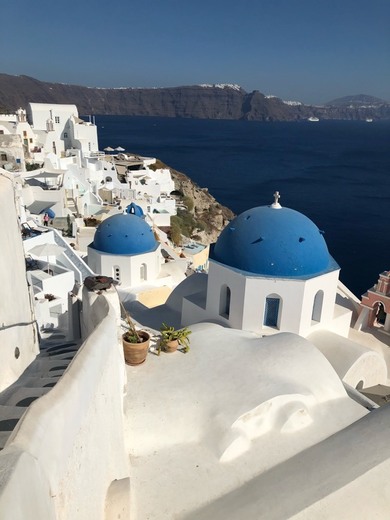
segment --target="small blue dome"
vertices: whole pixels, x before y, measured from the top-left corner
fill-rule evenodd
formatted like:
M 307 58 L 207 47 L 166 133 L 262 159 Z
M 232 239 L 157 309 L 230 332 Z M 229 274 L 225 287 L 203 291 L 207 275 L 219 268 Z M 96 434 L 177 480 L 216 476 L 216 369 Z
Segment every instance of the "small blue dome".
M 126 213 L 129 214 L 133 214 L 137 216 L 142 217 L 144 216 L 144 213 L 141 207 L 133 202 L 126 207 Z
M 223 230 L 212 251 L 211 258 L 228 266 L 247 272 L 266 276 L 303 278 L 339 268 L 337 264 L 329 254 L 325 240 L 316 225 L 308 218 L 302 214 L 289 208 L 266 206 L 261 206 L 246 211 L 237 217 Z
M 95 233 L 93 242 L 90 246 L 102 252 L 120 255 L 134 255 L 154 251 L 158 245 L 151 228 L 142 218 L 131 214 L 119 214 L 110 217 L 103 221 L 98 227 Z

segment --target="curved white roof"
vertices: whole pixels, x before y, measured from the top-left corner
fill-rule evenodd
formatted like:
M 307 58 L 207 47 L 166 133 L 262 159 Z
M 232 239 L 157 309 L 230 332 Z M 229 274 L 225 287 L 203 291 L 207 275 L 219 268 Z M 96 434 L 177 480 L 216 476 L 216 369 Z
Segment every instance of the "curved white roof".
M 143 367 L 128 367 L 127 407 L 126 416 L 131 459 L 135 461 L 133 468 L 134 516 L 141 510 L 143 517 L 163 519 L 179 518 L 183 512 L 196 511 L 208 503 L 219 499 L 247 484 L 265 472 L 344 428 L 367 414 L 367 410 L 353 401 L 347 396 L 342 383 L 324 356 L 310 343 L 297 335 L 286 333 L 263 338 L 247 332 L 224 328 L 214 324 L 205 323 L 192 326 L 190 353 L 162 354 L 158 357 L 150 355 Z M 169 506 L 165 511 L 161 502 L 161 496 Z
M 371 349 L 367 348 L 356 342 L 324 329 L 310 334 L 307 339 L 315 345 L 324 355 L 332 365 L 339 377 L 346 383 L 355 388 L 361 381 L 364 388 L 379 384 L 387 384 L 387 368 L 385 360 L 383 356 Z

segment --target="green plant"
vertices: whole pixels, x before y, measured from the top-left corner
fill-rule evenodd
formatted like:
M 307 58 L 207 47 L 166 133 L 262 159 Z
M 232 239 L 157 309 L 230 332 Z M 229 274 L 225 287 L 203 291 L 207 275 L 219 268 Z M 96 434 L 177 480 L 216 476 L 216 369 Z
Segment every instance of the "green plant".
M 38 163 L 26 163 L 26 171 L 33 171 L 38 169 L 42 167 L 42 165 Z
M 98 221 L 96 218 L 92 217 L 86 217 L 83 219 L 86 227 L 95 227 L 98 225 Z
M 166 345 L 168 342 L 176 340 L 178 341 L 179 345 L 183 346 L 183 351 L 188 352 L 190 347 L 189 340 L 188 336 L 192 333 L 187 327 L 180 329 L 176 329 L 172 326 L 169 326 L 163 323 L 160 329 L 161 335 L 160 348 Z
M 172 217 L 171 220 L 170 237 L 172 241 L 176 246 L 181 244 L 181 231 L 179 223 L 174 220 L 173 221 L 174 217 Z
M 129 328 L 122 336 L 124 340 L 130 343 L 140 343 L 144 342 L 143 336 L 137 331 L 133 322 L 128 312 L 125 308 L 121 300 L 116 287 L 114 284 L 114 287 L 117 292 L 118 297 L 121 308 L 126 322 Z
M 194 218 L 192 214 L 188 211 L 184 209 L 178 209 L 177 214 L 171 217 L 171 238 L 174 243 L 176 242 L 172 237 L 172 235 L 178 231 L 181 234 L 189 238 L 192 235 L 193 231 L 197 226 L 197 222 Z
M 144 341 L 139 335 L 136 330 L 134 330 L 130 329 L 124 333 L 123 335 L 123 339 L 128 342 L 131 343 L 140 343 Z
M 192 212 L 194 208 L 194 202 L 192 198 L 188 196 L 184 196 L 183 199 L 183 203 L 186 207 L 186 209 L 190 212 Z

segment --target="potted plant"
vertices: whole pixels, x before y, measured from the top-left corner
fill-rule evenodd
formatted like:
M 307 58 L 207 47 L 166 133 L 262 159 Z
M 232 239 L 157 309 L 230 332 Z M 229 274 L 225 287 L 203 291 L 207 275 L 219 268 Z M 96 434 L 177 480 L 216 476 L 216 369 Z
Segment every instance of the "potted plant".
M 188 352 L 190 347 L 189 346 L 189 340 L 188 336 L 192 332 L 186 327 L 180 329 L 176 329 L 163 323 L 160 329 L 161 337 L 159 353 L 162 347 L 168 353 L 174 352 L 178 349 L 179 345 L 183 346 L 183 352 Z
M 122 335 L 122 340 L 125 362 L 128 364 L 133 366 L 142 364 L 146 359 L 147 354 L 149 350 L 150 336 L 148 332 L 141 330 L 137 331 L 133 322 L 129 314 L 123 305 L 118 294 L 119 301 L 129 329 Z

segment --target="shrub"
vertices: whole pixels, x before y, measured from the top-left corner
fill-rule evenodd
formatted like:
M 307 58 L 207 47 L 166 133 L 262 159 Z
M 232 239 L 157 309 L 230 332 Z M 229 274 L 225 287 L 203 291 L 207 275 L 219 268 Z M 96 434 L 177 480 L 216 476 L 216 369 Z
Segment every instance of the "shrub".
M 33 171 L 38 169 L 41 168 L 41 164 L 35 163 L 26 163 L 26 171 Z
M 192 212 L 194 208 L 194 202 L 192 198 L 188 196 L 185 196 L 183 199 L 183 203 L 186 207 L 189 212 Z
M 187 210 L 178 210 L 178 215 L 171 217 L 171 228 L 170 233 L 172 242 L 176 245 L 180 245 L 181 241 L 181 235 L 191 238 L 195 231 L 202 231 L 206 228 L 207 224 L 203 221 L 195 219 L 193 215 Z
M 181 243 L 181 231 L 179 223 L 176 219 L 176 217 L 175 216 L 171 218 L 171 220 L 170 237 L 172 242 L 176 245 L 180 245 Z

